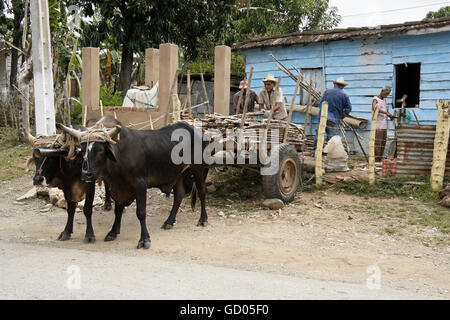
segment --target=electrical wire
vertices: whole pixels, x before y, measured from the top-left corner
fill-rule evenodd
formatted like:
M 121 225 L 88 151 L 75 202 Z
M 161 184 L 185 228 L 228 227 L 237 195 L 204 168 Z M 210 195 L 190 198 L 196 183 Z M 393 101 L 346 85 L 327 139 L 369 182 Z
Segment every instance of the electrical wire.
M 343 16 L 341 17 L 344 18 L 362 15 L 372 14 L 383 13 L 401 11 L 411 9 L 427 7 L 434 6 L 434 5 L 449 4 L 450 6 L 450 1 L 446 1 L 444 2 L 435 3 L 424 5 L 411 7 L 394 9 L 390 10 L 379 11 L 375 12 L 368 12 L 355 14 Z

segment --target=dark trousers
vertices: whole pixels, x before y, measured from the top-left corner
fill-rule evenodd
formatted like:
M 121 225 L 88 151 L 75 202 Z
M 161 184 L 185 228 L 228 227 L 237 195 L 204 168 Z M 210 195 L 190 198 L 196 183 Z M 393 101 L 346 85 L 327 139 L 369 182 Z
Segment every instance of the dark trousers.
M 386 143 L 387 139 L 387 129 L 377 129 L 375 133 L 375 162 L 380 162 L 383 160 L 383 156 Z
M 333 122 L 328 120 L 327 123 L 325 131 L 325 136 L 324 143 L 326 144 L 333 136 L 337 135 L 342 137 L 339 124 Z M 316 151 L 318 130 L 316 130 L 316 133 L 313 146 L 313 149 Z

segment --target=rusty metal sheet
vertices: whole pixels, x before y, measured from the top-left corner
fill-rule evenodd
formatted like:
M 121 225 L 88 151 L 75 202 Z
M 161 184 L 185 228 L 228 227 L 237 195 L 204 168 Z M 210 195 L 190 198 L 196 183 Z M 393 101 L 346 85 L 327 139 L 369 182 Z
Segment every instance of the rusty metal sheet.
M 434 139 L 436 126 L 432 125 L 422 125 L 420 126 L 403 124 L 397 128 L 397 174 L 418 175 L 426 175 L 431 174 L 434 146 Z M 449 146 L 447 156 L 445 176 L 450 176 L 450 143 Z

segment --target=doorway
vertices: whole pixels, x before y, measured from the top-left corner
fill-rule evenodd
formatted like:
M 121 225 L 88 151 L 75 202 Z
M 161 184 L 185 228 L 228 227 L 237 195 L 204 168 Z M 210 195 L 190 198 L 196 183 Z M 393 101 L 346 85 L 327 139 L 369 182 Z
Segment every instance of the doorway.
M 401 64 L 395 65 L 395 97 L 394 104 L 395 108 L 402 108 L 402 102 L 400 101 L 404 95 L 407 95 L 405 102 L 406 103 L 405 107 L 410 108 L 418 107 L 420 100 L 420 77 L 421 63 L 405 63 Z

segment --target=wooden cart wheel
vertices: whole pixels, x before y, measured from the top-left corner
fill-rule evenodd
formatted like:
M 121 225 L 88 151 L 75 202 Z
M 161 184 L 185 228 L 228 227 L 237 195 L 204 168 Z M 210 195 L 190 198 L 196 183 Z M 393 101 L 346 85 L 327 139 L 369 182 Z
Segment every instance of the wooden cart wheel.
M 294 199 L 301 180 L 302 168 L 296 149 L 292 145 L 286 144 L 281 144 L 281 145 L 272 149 L 271 152 L 274 152 L 274 158 L 278 153 L 279 165 L 278 171 L 272 175 L 262 175 L 262 182 L 264 194 L 268 198 L 278 198 L 285 202 L 290 202 Z

